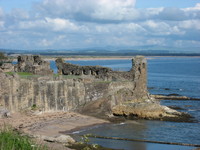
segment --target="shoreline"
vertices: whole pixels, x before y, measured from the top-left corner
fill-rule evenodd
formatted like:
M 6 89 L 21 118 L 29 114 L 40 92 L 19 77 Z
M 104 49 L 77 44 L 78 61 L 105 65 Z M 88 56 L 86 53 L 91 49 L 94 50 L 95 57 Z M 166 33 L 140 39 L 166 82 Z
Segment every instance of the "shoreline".
M 13 126 L 13 128 L 23 132 L 24 133 L 34 138 L 41 144 L 42 144 L 46 145 L 49 149 L 56 150 L 72 150 L 71 148 L 67 147 L 62 143 L 56 142 L 51 141 L 51 138 L 62 136 L 62 135 L 69 136 L 73 135 L 75 131 L 80 132 L 84 130 L 87 130 L 93 127 L 100 126 L 102 126 L 106 124 L 110 124 L 112 122 L 94 117 L 88 116 L 73 112 L 47 112 L 43 113 L 35 112 L 32 114 L 23 114 L 17 113 L 11 114 L 11 117 L 7 118 L 0 119 L 0 127 L 6 123 Z M 162 143 L 163 146 L 169 144 Z M 148 143 L 147 141 L 143 141 L 143 143 Z M 158 143 L 152 142 L 152 144 L 156 144 Z M 187 146 L 182 145 L 182 146 L 187 147 Z
M 52 150 L 75 150 L 70 148 L 66 145 L 74 144 L 69 142 L 71 141 L 76 142 L 74 143 L 75 145 L 77 141 L 70 136 L 73 134 L 72 131 L 76 131 L 78 132 L 85 129 L 86 130 L 92 127 L 93 127 L 105 124 L 109 124 L 110 122 L 106 120 L 100 119 L 94 117 L 88 116 L 73 112 L 41 112 L 35 111 L 37 112 L 26 113 L 28 114 L 20 113 L 13 113 L 7 118 L 0 118 L 0 130 L 5 128 L 10 127 L 14 130 L 18 131 L 24 135 L 27 135 L 37 143 L 40 145 L 43 145 Z M 56 139 L 60 140 L 59 139 L 60 136 L 62 138 L 60 142 Z
M 74 61 L 81 60 L 87 60 L 85 61 L 89 60 L 87 61 L 94 60 L 129 60 L 130 58 L 130 61 L 132 57 L 96 57 L 98 58 L 90 57 L 84 57 L 86 58 L 79 57 L 75 58 L 71 57 L 72 58 L 65 57 L 61 57 L 64 58 L 62 59 L 66 61 L 70 60 Z M 45 58 L 44 56 L 44 60 L 49 61 L 54 61 L 58 58 L 52 57 L 54 58 Z
M 109 121 L 89 116 L 78 114 L 80 113 L 70 112 L 44 112 L 46 113 L 30 114 L 26 115 L 28 114 L 15 113 L 11 114 L 11 117 L 7 118 L 0 118 L 0 127 L 2 127 L 5 125 L 10 125 L 15 129 L 20 130 L 26 133 L 31 135 L 48 136 L 55 136 L 62 135 L 68 133 L 72 131 L 77 131 L 81 129 L 86 129 L 86 128 L 98 125 L 110 123 Z
M 83 60 L 87 61 L 88 59 L 88 61 L 93 60 L 131 60 L 133 56 L 122 56 L 116 57 L 118 56 L 103 57 L 104 56 L 100 57 L 102 56 L 96 57 L 89 56 L 87 57 L 63 57 L 62 56 L 63 60 L 67 61 L 70 60 L 74 61 Z M 174 57 L 181 58 L 200 58 L 200 56 L 144 56 L 148 59 L 154 59 L 167 57 L 168 58 L 172 57 L 173 59 Z M 49 61 L 54 61 L 58 58 L 54 57 L 50 58 L 44 57 L 44 60 Z
M 73 61 L 84 60 L 82 61 L 98 60 L 131 60 L 133 56 L 109 56 L 111 57 L 107 56 L 105 57 L 101 56 L 93 57 L 94 56 L 76 57 L 72 56 L 72 57 L 67 56 L 67 57 L 60 56 L 58 57 L 47 57 L 42 55 L 42 58 L 46 61 L 54 61 L 58 58 L 61 57 L 64 59 L 62 60 L 69 61 L 67 60 Z M 173 59 L 174 57 L 181 58 L 200 58 L 200 56 L 144 56 L 148 59 L 146 60 L 151 59 L 165 58 L 164 57 L 168 58 L 172 57 Z M 16 57 L 15 59 L 14 57 L 13 61 L 17 61 Z

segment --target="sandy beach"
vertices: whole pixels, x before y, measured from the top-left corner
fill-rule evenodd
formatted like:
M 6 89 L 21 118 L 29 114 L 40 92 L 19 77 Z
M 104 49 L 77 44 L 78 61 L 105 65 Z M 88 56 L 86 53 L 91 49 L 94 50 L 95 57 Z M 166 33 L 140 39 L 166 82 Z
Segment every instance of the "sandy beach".
M 29 114 L 19 113 L 15 113 L 11 114 L 11 116 L 7 118 L 1 118 L 0 121 L 0 127 L 2 127 L 5 125 L 10 125 L 14 128 L 24 132 L 26 134 L 39 137 L 42 136 L 53 137 L 58 136 L 85 128 L 90 127 L 88 126 L 93 126 L 101 124 L 109 123 L 109 121 L 104 120 L 88 116 L 87 116 L 72 112 L 48 112 L 44 113 L 38 113 L 34 114 L 34 113 Z M 52 143 L 41 141 L 39 142 L 47 145 L 47 146 L 52 148 L 53 149 L 65 150 L 69 150 L 71 149 L 67 148 L 61 144 L 57 143 Z
M 61 57 L 64 58 L 62 59 L 66 61 L 71 60 L 127 60 L 133 58 L 131 57 Z M 44 58 L 44 60 L 49 61 L 54 61 L 58 58 L 53 57 L 51 58 Z
M 62 132 L 66 132 L 78 130 L 81 128 L 89 126 L 107 123 L 109 123 L 108 121 L 100 119 L 93 117 L 87 116 L 72 112 L 48 112 L 50 113 L 35 114 L 27 115 L 19 113 L 17 113 L 11 114 L 11 117 L 2 119 L 0 119 L 0 126 L 7 124 L 12 126 L 15 128 L 20 129 L 26 133 L 37 135 L 54 136 L 62 134 Z
M 62 56 L 63 60 L 67 61 L 70 60 L 74 61 L 83 60 L 87 61 L 88 60 L 130 60 L 134 57 L 132 56 L 120 56 L 116 57 L 118 56 L 103 57 L 99 56 L 100 57 L 89 57 L 91 56 L 85 57 L 67 57 L 63 56 L 63 58 Z M 196 58 L 200 57 L 200 56 L 144 56 L 148 59 L 154 59 L 163 58 L 178 57 L 176 58 L 185 57 L 198 57 Z M 44 57 L 44 60 L 49 61 L 54 61 L 58 58 L 56 57 L 55 57 L 47 58 L 49 57 Z

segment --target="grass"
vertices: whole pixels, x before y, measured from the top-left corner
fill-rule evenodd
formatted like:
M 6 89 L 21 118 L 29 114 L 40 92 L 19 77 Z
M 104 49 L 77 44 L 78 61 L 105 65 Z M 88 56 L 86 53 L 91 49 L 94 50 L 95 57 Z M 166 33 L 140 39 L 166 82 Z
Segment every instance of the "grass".
M 9 75 L 13 75 L 15 73 L 13 72 L 4 72 Z
M 29 76 L 34 75 L 32 73 L 24 72 L 18 72 L 18 75 L 23 76 Z
M 34 75 L 32 73 L 24 72 L 16 72 L 18 75 L 23 76 L 27 76 Z M 6 72 L 6 74 L 11 75 L 15 74 L 15 72 Z
M 6 74 L 10 75 L 14 75 L 16 73 L 17 74 L 21 77 L 26 78 L 34 77 L 38 77 L 41 75 L 36 75 L 31 73 L 25 72 L 6 72 Z M 81 78 L 81 76 L 75 75 L 61 75 L 61 76 L 66 79 L 76 79 Z M 59 77 L 60 75 L 58 74 L 54 74 L 53 77 Z
M 18 131 L 14 131 L 12 128 L 5 125 L 1 130 L 0 128 L 0 150 L 47 150 L 47 147 L 42 145 L 38 145 L 29 137 L 25 135 L 21 135 Z
M 19 75 L 20 77 L 24 78 L 37 77 L 40 75 L 35 75 L 31 73 L 25 72 L 6 72 L 6 74 L 10 75 L 14 75 L 15 73 Z

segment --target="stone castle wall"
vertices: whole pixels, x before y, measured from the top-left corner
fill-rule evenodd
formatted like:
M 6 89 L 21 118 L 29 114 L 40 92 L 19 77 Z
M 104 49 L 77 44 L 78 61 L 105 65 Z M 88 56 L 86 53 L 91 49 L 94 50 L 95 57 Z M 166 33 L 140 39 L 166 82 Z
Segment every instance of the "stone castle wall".
M 146 80 L 146 58 L 145 60 L 143 56 L 137 56 L 132 59 L 132 67 L 130 71 L 113 71 L 111 68 L 99 66 L 84 66 L 76 65 L 69 63 L 65 62 L 60 58 L 59 57 L 56 61 L 56 65 L 58 69 L 58 73 L 62 75 L 76 75 L 80 76 L 82 75 L 91 76 L 100 79 L 110 81 L 123 81 L 121 80 L 127 81 L 131 81 L 138 80 L 141 73 L 143 74 L 142 78 Z M 141 81 L 144 82 L 146 85 L 146 81 Z
M 87 76 L 83 78 L 82 77 L 78 78 L 71 79 L 66 76 L 52 77 L 54 76 L 45 76 L 29 78 L 22 78 L 16 75 L 8 75 L 0 71 L 0 105 L 1 105 L 14 112 L 29 108 L 35 105 L 39 108 L 44 111 L 60 111 L 64 110 L 67 111 L 78 110 L 84 108 L 88 104 L 92 102 L 96 102 L 101 101 L 98 107 L 104 107 L 105 105 L 109 112 L 112 107 L 125 101 L 135 100 L 136 101 L 143 101 L 147 98 L 146 75 L 146 59 L 142 56 L 133 58 L 133 65 L 132 69 L 128 72 L 115 72 L 110 69 L 106 69 L 103 67 L 98 68 L 105 70 L 109 74 L 106 74 L 107 79 L 114 76 L 117 80 L 104 80 L 105 77 L 101 77 L 96 74 L 92 74 L 96 77 L 91 79 L 91 74 Z M 127 77 L 126 80 L 121 80 L 122 78 L 125 79 L 125 74 L 132 77 L 130 81 Z M 90 72 L 93 68 L 92 66 Z M 118 75 L 120 79 L 118 80 Z

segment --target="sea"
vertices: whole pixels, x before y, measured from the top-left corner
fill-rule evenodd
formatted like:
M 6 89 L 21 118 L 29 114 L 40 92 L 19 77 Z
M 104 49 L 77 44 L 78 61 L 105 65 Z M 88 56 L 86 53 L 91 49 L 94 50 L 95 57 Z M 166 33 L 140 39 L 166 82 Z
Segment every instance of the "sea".
M 109 137 L 115 137 L 133 139 L 149 140 L 154 141 L 170 142 L 179 143 L 196 144 L 200 144 L 200 101 L 194 100 L 162 100 L 159 102 L 163 105 L 179 108 L 178 112 L 179 111 L 187 112 L 193 116 L 196 122 L 192 123 L 174 122 L 161 121 L 143 120 L 128 120 L 124 122 L 120 123 L 107 124 L 90 127 L 83 130 L 77 131 L 72 133 L 75 137 L 79 137 L 79 135 L 90 134 Z M 148 67 L 148 89 L 150 94 L 175 95 L 179 95 L 186 96 L 194 98 L 200 98 L 200 57 L 147 57 Z M 195 150 L 195 147 L 175 145 L 161 144 L 143 142 L 139 142 L 120 140 L 101 139 L 95 138 L 89 138 L 90 143 L 95 143 L 101 145 L 105 147 L 116 149 L 133 150 Z M 122 71 L 126 71 L 130 70 L 131 66 L 131 59 L 118 59 L 114 60 L 81 60 L 67 61 L 74 64 L 85 65 L 99 65 L 112 68 L 113 70 Z M 54 72 L 57 72 L 55 65 L 55 62 L 51 61 L 51 66 L 54 70 Z

